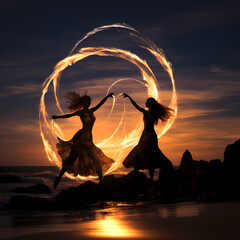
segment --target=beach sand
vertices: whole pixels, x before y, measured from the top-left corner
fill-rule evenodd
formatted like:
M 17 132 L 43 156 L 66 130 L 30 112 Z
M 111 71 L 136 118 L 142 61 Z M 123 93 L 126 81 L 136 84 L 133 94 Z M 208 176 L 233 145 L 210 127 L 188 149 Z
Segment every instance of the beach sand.
M 226 240 L 239 239 L 240 205 L 239 201 L 233 202 L 211 203 L 202 204 L 194 203 L 164 204 L 149 203 L 139 206 L 130 205 L 84 211 L 59 212 L 55 213 L 45 212 L 21 212 L 12 213 L 8 218 L 8 223 L 5 222 L 5 228 L 1 228 L 1 234 L 0 239 L 19 240 L 37 240 L 50 239 L 54 240 L 69 239 L 73 240 L 78 239 L 141 239 L 188 240 L 197 239 Z

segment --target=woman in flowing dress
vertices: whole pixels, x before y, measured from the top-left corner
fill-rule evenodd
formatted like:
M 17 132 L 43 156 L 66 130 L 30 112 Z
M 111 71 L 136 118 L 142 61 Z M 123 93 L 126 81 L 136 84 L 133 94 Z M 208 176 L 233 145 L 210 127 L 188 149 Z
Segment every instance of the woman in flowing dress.
M 57 176 L 53 185 L 55 189 L 60 181 L 65 172 L 71 173 L 77 176 L 78 174 L 82 176 L 96 175 L 97 174 L 101 183 L 102 181 L 102 171 L 106 171 L 111 165 L 114 161 L 106 156 L 101 149 L 94 145 L 92 137 L 92 130 L 95 120 L 94 112 L 100 108 L 105 102 L 108 98 L 114 96 L 113 92 L 101 100 L 95 107 L 89 108 L 91 103 L 91 99 L 88 95 L 81 96 L 74 92 L 69 92 L 66 96 L 66 100 L 69 104 L 69 108 L 72 113 L 58 116 L 53 115 L 51 119 L 65 118 L 69 118 L 75 116 L 79 116 L 82 123 L 82 127 L 73 137 L 70 141 L 64 141 L 58 138 L 59 142 L 57 145 L 58 153 L 62 159 L 62 168 L 58 177 Z
M 153 181 L 154 172 L 156 168 L 163 168 L 172 170 L 173 166 L 171 162 L 161 151 L 158 146 L 158 142 L 157 135 L 154 129 L 154 125 L 157 125 L 159 118 L 164 124 L 173 114 L 173 109 L 166 107 L 159 103 L 153 98 L 148 98 L 145 104 L 148 109 L 149 110 L 145 110 L 145 109 L 138 106 L 134 100 L 128 95 L 125 92 L 123 95 L 124 98 L 129 98 L 134 107 L 143 114 L 144 129 L 138 143 L 130 152 L 123 162 L 123 165 L 127 168 L 133 167 L 137 171 L 140 169 L 148 169 L 149 171 L 151 181 Z

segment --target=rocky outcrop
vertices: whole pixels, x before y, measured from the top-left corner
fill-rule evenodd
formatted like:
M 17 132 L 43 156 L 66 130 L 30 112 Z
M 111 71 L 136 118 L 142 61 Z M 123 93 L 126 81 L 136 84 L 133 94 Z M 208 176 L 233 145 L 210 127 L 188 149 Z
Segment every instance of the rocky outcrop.
M 132 171 L 128 174 L 117 178 L 113 175 L 109 175 L 104 178 L 102 184 L 97 184 L 93 182 L 89 181 L 82 184 L 77 187 L 72 187 L 66 190 L 62 190 L 55 198 L 50 199 L 46 199 L 37 197 L 33 197 L 22 195 L 12 196 L 9 202 L 9 208 L 12 209 L 39 210 L 58 210 L 85 209 L 85 208 L 105 205 L 104 202 L 111 201 L 133 201 L 146 200 L 148 199 L 147 194 L 152 186 L 149 180 L 144 173 Z
M 48 210 L 67 209 L 81 209 L 93 206 L 101 206 L 108 201 L 131 201 L 135 202 L 149 200 L 157 200 L 163 203 L 191 200 L 189 201 L 222 201 L 240 199 L 240 182 L 239 165 L 240 147 L 239 149 L 240 140 L 232 144 L 227 146 L 224 155 L 224 163 L 217 158 L 208 162 L 203 160 L 197 161 L 193 159 L 191 154 L 187 149 L 183 154 L 179 169 L 161 169 L 159 173 L 159 180 L 152 183 L 148 177 L 142 172 L 133 171 L 118 178 L 113 175 L 106 176 L 101 184 L 97 184 L 93 182 L 88 181 L 76 187 L 72 187 L 66 190 L 62 190 L 56 197 L 51 199 L 37 198 L 22 195 L 14 196 L 10 199 L 9 206 L 12 209 L 44 209 Z M 36 185 L 23 190 L 33 193 L 35 188 L 40 192 L 40 187 Z
M 193 160 L 191 153 L 187 150 L 183 153 L 183 154 L 180 164 L 179 169 L 180 171 L 187 175 L 193 173 L 191 172 L 195 170 L 195 162 L 197 162 Z
M 84 183 L 77 187 L 72 187 L 66 190 L 62 190 L 57 196 L 56 198 L 60 200 L 77 199 L 82 201 L 86 203 L 95 203 L 99 201 L 136 201 L 139 197 L 144 195 L 147 191 L 151 189 L 151 185 L 149 180 L 144 173 L 132 171 L 126 175 L 117 178 L 113 175 L 109 175 L 104 178 L 102 184 L 96 184 L 90 181 Z
M 200 161 L 193 160 L 192 154 L 187 149 L 184 153 L 182 157 L 179 169 L 172 173 L 164 173 L 164 169 L 160 171 L 158 183 L 153 186 L 151 198 L 168 202 L 169 201 L 189 200 L 198 201 L 223 201 L 227 200 L 240 199 L 240 139 L 233 144 L 227 146 L 224 155 L 224 162 L 222 162 L 218 159 L 216 159 L 209 161 L 200 160 Z
M 240 170 L 240 139 L 233 144 L 228 145 L 225 150 L 224 155 L 224 162 L 225 168 L 229 170 L 234 172 L 237 171 L 239 172 Z

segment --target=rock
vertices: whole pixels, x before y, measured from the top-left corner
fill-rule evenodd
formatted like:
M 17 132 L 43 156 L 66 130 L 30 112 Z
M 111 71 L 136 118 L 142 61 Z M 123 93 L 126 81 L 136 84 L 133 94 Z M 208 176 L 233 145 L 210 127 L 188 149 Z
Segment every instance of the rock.
M 0 202 L 0 211 L 3 210 L 7 210 L 8 207 L 6 203 Z
M 223 171 L 223 181 L 221 185 L 220 191 L 218 193 L 219 196 L 225 197 L 227 196 L 231 200 L 240 198 L 240 187 L 239 189 L 240 183 L 240 138 L 239 140 L 227 146 L 224 153 L 224 159 L 222 171 Z
M 236 172 L 237 170 L 239 173 L 240 167 L 240 139 L 233 144 L 228 145 L 225 150 L 224 155 L 224 164 L 225 166 L 228 170 Z
M 12 190 L 10 191 L 12 192 L 21 193 L 38 194 L 50 194 L 51 192 L 50 188 L 47 185 L 43 184 L 38 184 L 28 187 L 19 187 Z
M 136 201 L 138 196 L 138 195 L 142 195 L 141 199 L 142 197 L 143 199 L 143 193 L 147 198 L 146 194 L 151 188 L 152 187 L 150 179 L 143 173 L 138 171 L 133 171 L 119 178 L 118 179 L 118 188 L 117 195 L 115 195 L 119 198 L 115 200 L 124 201 L 125 198 L 128 201 Z
M 203 160 L 197 161 L 193 160 L 191 153 L 187 149 L 184 153 L 180 165 L 179 169 L 185 176 L 185 182 L 182 183 L 183 188 L 186 195 L 191 196 L 194 200 L 201 201 L 221 201 L 226 200 L 237 199 L 240 192 L 237 188 L 236 182 L 240 183 L 239 178 L 239 174 L 232 174 L 232 171 L 229 175 L 229 167 L 231 164 L 235 166 L 232 162 L 236 163 L 236 158 L 231 156 L 237 156 L 236 152 L 237 146 L 236 142 L 234 146 L 228 146 L 225 152 L 226 159 L 231 159 L 235 159 L 235 161 L 229 160 L 226 161 L 226 164 L 222 164 L 219 159 L 215 159 L 208 162 Z
M 219 159 L 212 160 L 209 162 L 202 160 L 199 161 L 193 160 L 191 153 L 187 149 L 183 155 L 179 169 L 185 176 L 185 183 L 183 183 L 185 190 L 185 194 L 192 197 L 194 200 L 203 201 L 216 201 L 218 197 L 222 197 L 224 192 L 222 188 L 224 184 L 224 172 L 222 164 Z
M 122 176 L 118 178 L 107 176 L 105 180 L 103 182 L 103 187 L 110 193 L 109 196 L 111 200 L 118 201 L 137 201 L 137 197 L 143 199 L 147 193 L 151 188 L 151 183 L 149 178 L 147 178 L 145 174 L 141 172 L 133 170 L 126 175 Z
M 151 184 L 149 180 L 144 173 L 140 172 L 133 171 L 125 175 L 118 178 L 113 175 L 109 175 L 104 178 L 102 184 L 96 184 L 90 181 L 84 183 L 77 187 L 73 187 L 62 191 L 58 194 L 57 199 L 62 200 L 77 199 L 82 201 L 87 204 L 91 204 L 95 203 L 99 201 L 136 201 L 139 195 L 144 194 L 151 188 Z
M 77 187 L 72 187 L 66 190 L 62 190 L 56 197 L 58 199 L 62 201 L 67 201 L 76 200 L 85 202 L 89 204 L 98 202 L 99 198 L 100 186 L 97 184 L 93 182 L 89 181 L 87 181 Z
M 199 201 L 219 201 L 222 199 L 216 199 L 221 196 L 218 193 L 220 192 L 224 182 L 224 174 L 221 161 L 218 159 L 214 159 L 216 160 L 211 160 L 210 162 L 204 161 L 203 160 L 199 161 L 198 167 L 196 168 L 196 172 L 192 179 L 192 187 L 194 198 Z
M 213 159 L 215 160 L 211 160 L 209 163 L 209 167 L 214 170 L 220 170 L 222 168 L 222 164 L 220 159 Z
M 183 155 L 181 160 L 179 170 L 185 174 L 188 175 L 188 174 L 192 174 L 195 169 L 195 162 L 192 157 L 191 153 L 187 150 L 186 150 Z
M 180 201 L 184 199 L 189 199 L 189 191 L 187 185 L 188 179 L 187 175 L 183 174 L 180 170 L 177 170 L 161 169 L 159 173 L 159 178 L 158 180 L 153 187 L 150 193 L 150 198 L 156 200 L 161 200 L 161 202 L 175 202 Z
M 195 166 L 196 170 L 195 168 L 195 175 L 197 176 L 203 173 L 206 173 L 209 169 L 209 163 L 207 161 L 201 160 L 200 161 L 196 161 Z

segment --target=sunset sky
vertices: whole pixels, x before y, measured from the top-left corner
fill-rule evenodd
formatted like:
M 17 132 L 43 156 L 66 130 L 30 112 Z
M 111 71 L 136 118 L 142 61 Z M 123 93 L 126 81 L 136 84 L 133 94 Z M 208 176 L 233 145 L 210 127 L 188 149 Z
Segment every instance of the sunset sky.
M 51 165 L 46 156 L 40 136 L 38 118 L 39 104 L 43 82 L 53 71 L 54 66 L 61 60 L 67 56 L 77 41 L 94 28 L 115 23 L 124 23 L 128 24 L 153 41 L 157 46 L 163 50 L 168 60 L 172 63 L 178 98 L 178 116 L 173 126 L 159 141 L 159 146 L 167 157 L 177 166 L 180 162 L 183 153 L 187 148 L 192 154 L 194 159 L 199 160 L 223 159 L 224 148 L 240 138 L 240 71 L 239 67 L 240 57 L 240 18 L 239 11 L 240 3 L 236 1 L 150 1 L 66 1 L 14 1 L 10 0 L 0 2 L 1 36 L 0 53 L 0 108 L 1 114 L 0 137 L 0 165 Z M 67 112 L 64 96 L 68 90 L 75 90 L 83 94 L 87 90 L 92 99 L 93 106 L 105 96 L 107 88 L 116 80 L 122 78 L 133 78 L 140 79 L 141 75 L 136 67 L 123 60 L 110 57 L 90 57 L 63 72 L 60 87 L 60 98 L 63 109 Z M 91 46 L 100 46 L 117 47 L 132 51 L 148 62 L 158 80 L 160 87 L 160 100 L 168 106 L 171 96 L 171 84 L 167 75 L 159 64 L 148 54 L 139 48 L 130 40 L 126 31 L 112 30 L 100 33 L 84 42 L 80 47 Z M 119 98 L 111 120 L 104 122 L 105 117 L 109 114 L 111 99 L 96 114 L 97 118 L 93 133 L 95 144 L 109 136 L 117 124 L 122 112 L 123 100 Z M 132 82 L 118 84 L 113 90 L 116 94 L 127 92 L 143 107 L 147 97 L 146 90 L 142 85 Z M 70 120 L 56 120 L 61 125 L 69 138 L 82 126 L 77 118 Z M 137 112 L 131 105 L 127 103 L 127 118 L 126 123 L 128 132 L 141 118 L 141 113 Z M 51 96 L 47 97 L 47 105 L 49 114 L 59 114 Z

